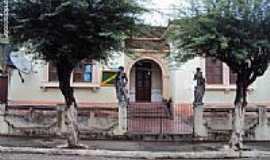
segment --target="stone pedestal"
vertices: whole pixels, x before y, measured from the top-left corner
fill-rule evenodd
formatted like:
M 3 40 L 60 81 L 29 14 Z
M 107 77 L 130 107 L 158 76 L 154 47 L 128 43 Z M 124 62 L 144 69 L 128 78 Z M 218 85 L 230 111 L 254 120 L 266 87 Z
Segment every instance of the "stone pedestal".
M 7 123 L 6 121 L 5 123 L 5 111 L 6 107 L 5 104 L 0 104 L 0 134 L 5 135 L 7 135 L 9 132 L 9 127 Z
M 193 121 L 194 135 L 196 137 L 207 137 L 208 135 L 207 130 L 205 124 L 205 122 L 203 118 L 203 114 L 204 106 L 202 105 L 194 105 L 194 117 Z
M 119 103 L 118 116 L 118 126 L 119 126 L 116 132 L 114 133 L 120 135 L 125 135 L 123 134 L 127 133 L 128 126 L 127 123 L 127 105 L 125 103 L 121 103 L 120 105 Z
M 270 135 L 269 133 L 270 129 L 267 123 L 268 123 L 267 112 L 267 108 L 263 107 L 260 107 L 259 109 L 258 120 L 258 124 L 255 129 L 255 140 L 262 140 L 260 141 L 270 140 Z

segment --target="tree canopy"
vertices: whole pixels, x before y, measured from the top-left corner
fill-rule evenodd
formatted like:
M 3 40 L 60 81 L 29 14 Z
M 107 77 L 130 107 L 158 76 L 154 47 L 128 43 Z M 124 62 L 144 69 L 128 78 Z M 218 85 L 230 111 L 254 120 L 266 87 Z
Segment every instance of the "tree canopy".
M 11 33 L 13 42 L 18 43 L 29 42 L 33 44 L 36 52 L 40 53 L 40 57 L 46 60 L 55 62 L 59 60 L 66 59 L 71 63 L 77 63 L 85 58 L 98 59 L 104 59 L 109 56 L 111 50 L 116 50 L 120 47 L 119 43 L 122 38 L 131 33 L 136 26 L 137 15 L 144 10 L 133 0 L 129 1 L 123 0 L 69 0 L 50 0 L 44 1 L 38 0 L 34 1 L 30 0 L 19 0 L 14 2 L 11 12 L 12 16 Z
M 145 10 L 134 0 L 78 0 L 50 0 L 46 1 L 38 0 L 16 0 L 12 1 L 11 16 L 11 41 L 16 44 L 21 44 L 25 43 L 29 44 L 38 57 L 55 64 L 58 69 L 62 69 L 58 74 L 61 88 L 61 80 L 69 81 L 70 72 L 66 75 L 59 75 L 65 73 L 64 69 L 71 72 L 77 63 L 84 59 L 94 59 L 96 60 L 105 59 L 110 56 L 112 50 L 119 50 L 121 46 L 121 40 L 133 32 L 138 21 L 138 15 Z
M 266 0 L 190 0 L 189 7 L 180 10 L 179 18 L 171 23 L 171 37 L 174 44 L 180 51 L 175 54 L 177 59 L 178 58 L 185 61 L 197 56 L 206 57 L 212 57 L 225 63 L 229 66 L 231 70 L 237 74 L 235 103 L 236 107 L 240 107 L 242 112 L 247 104 L 247 89 L 258 77 L 263 75 L 267 69 L 269 64 L 270 54 L 270 1 Z M 239 141 L 233 144 L 236 148 L 241 148 L 240 140 L 241 142 L 242 130 L 241 133 L 236 133 Z
M 270 2 L 263 0 L 250 0 L 246 1 L 242 0 L 201 0 L 196 3 L 190 3 L 193 5 L 190 8 L 183 11 L 179 19 L 173 22 L 174 29 L 172 35 L 172 37 L 177 48 L 181 49 L 181 52 L 177 52 L 178 56 L 185 60 L 196 56 L 213 57 L 226 63 L 235 73 L 242 74 L 245 72 L 249 75 L 247 79 L 249 86 L 259 76 L 263 75 L 267 68 L 270 56 Z
M 56 66 L 58 75 L 59 87 L 64 97 L 68 108 L 73 104 L 77 107 L 75 98 L 73 94 L 73 89 L 70 85 L 70 79 L 72 71 L 78 63 L 85 59 L 97 60 L 106 59 L 111 56 L 112 51 L 116 51 L 121 49 L 121 43 L 124 38 L 132 34 L 138 25 L 139 20 L 138 16 L 146 10 L 140 6 L 137 0 L 10 0 L 10 39 L 11 43 L 18 45 L 26 44 L 37 57 L 52 63 Z M 76 125 L 72 125 L 74 136 L 78 135 L 77 129 Z M 70 120 L 69 124 L 74 124 L 75 120 Z

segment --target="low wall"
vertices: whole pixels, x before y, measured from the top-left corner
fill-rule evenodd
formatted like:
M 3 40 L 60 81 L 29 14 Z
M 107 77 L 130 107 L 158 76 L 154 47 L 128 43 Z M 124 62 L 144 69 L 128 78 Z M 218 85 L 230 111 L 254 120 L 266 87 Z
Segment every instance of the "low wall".
M 53 107 L 38 107 L 10 108 L 8 107 L 6 111 L 4 105 L 0 105 L 0 134 L 5 135 L 39 136 L 62 136 L 66 131 L 61 108 Z M 115 108 L 80 108 L 78 118 L 80 134 L 87 138 L 93 135 L 115 136 L 115 131 L 118 127 L 118 110 Z M 230 138 L 232 127 L 232 118 L 233 108 L 211 108 L 205 107 L 203 113 L 203 123 L 201 123 L 206 131 L 206 137 L 200 137 L 204 140 L 227 140 Z M 270 140 L 269 130 L 270 132 L 269 111 L 268 107 L 255 107 L 247 109 L 245 120 L 245 140 L 255 140 L 266 141 Z M 175 123 L 186 122 L 180 125 L 192 127 L 192 119 L 193 115 L 189 115 L 190 119 L 185 119 L 181 121 L 175 121 Z M 174 138 L 182 135 L 175 134 L 167 136 L 174 136 L 169 138 L 168 140 L 181 140 L 181 138 Z M 175 116 L 180 114 L 177 112 L 193 113 L 182 110 L 173 110 Z M 158 133 L 152 136 L 161 137 Z M 189 136 L 188 140 L 192 140 L 192 136 Z M 162 137 L 168 137 L 163 133 Z M 171 119 L 175 119 L 174 115 Z M 189 135 L 193 135 L 191 131 Z M 151 139 L 155 141 L 155 138 Z
M 1 115 L 0 120 L 0 127 L 2 128 L 0 134 L 5 135 L 12 135 L 35 136 L 59 136 L 63 135 L 66 131 L 63 114 L 62 108 L 56 107 L 28 107 L 12 108 L 8 108 L 4 113 L 4 105 L 2 105 Z M 99 133 L 104 134 L 113 134 L 114 130 L 118 125 L 118 113 L 117 109 L 95 108 L 87 108 L 79 109 L 78 116 L 78 122 L 80 134 L 95 134 Z
M 203 137 L 210 140 L 227 140 L 230 138 L 232 130 L 233 114 L 233 108 L 205 108 L 204 111 L 203 115 L 204 127 L 207 131 L 207 137 Z M 266 141 L 270 140 L 270 138 L 269 134 L 270 128 L 269 115 L 268 108 L 263 106 L 259 106 L 257 107 L 247 108 L 247 111 L 245 115 L 245 140 L 253 140 Z

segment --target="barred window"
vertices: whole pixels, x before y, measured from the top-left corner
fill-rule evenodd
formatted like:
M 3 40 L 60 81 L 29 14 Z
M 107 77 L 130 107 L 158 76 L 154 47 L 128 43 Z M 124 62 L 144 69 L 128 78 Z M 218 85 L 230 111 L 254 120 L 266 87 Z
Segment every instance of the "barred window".
M 48 76 L 49 74 L 48 78 L 49 82 L 57 82 L 58 80 L 58 78 L 56 66 L 51 63 L 49 63 L 49 67 Z
M 230 80 L 230 84 L 236 84 L 237 76 L 237 74 L 232 72 L 230 69 L 230 78 L 229 76 Z

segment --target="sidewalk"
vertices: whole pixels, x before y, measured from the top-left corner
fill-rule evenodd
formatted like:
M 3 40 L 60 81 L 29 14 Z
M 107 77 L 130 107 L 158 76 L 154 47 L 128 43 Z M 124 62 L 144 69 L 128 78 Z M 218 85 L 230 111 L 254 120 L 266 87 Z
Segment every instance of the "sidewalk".
M 7 137 L 0 137 L 0 153 L 12 153 L 35 154 L 69 155 L 97 156 L 115 157 L 124 158 L 130 157 L 139 159 L 140 158 L 160 159 L 165 158 L 179 159 L 182 158 L 188 159 L 193 158 L 206 158 L 210 159 L 223 158 L 237 158 L 242 157 L 251 158 L 266 157 L 270 157 L 270 143 L 248 143 L 247 147 L 253 150 L 252 151 L 234 152 L 224 149 L 225 143 L 217 143 L 173 142 L 150 142 L 128 141 L 86 141 L 82 140 L 81 143 L 90 147 L 86 150 L 80 150 L 60 149 L 54 148 L 59 145 L 64 144 L 65 141 L 60 139 L 55 139 L 51 140 L 38 138 L 29 138 Z

